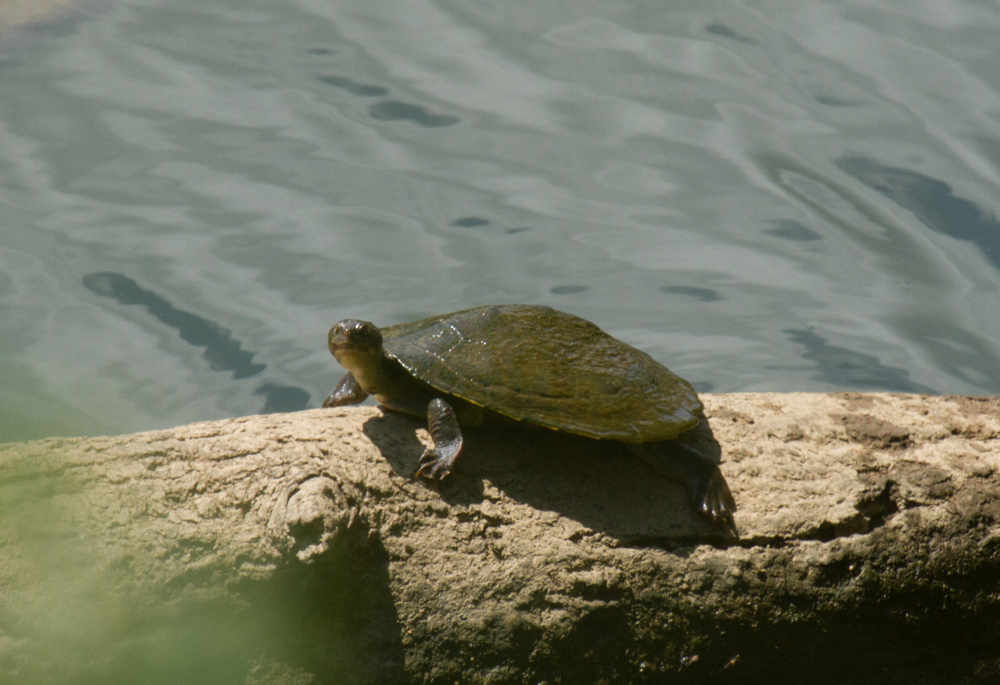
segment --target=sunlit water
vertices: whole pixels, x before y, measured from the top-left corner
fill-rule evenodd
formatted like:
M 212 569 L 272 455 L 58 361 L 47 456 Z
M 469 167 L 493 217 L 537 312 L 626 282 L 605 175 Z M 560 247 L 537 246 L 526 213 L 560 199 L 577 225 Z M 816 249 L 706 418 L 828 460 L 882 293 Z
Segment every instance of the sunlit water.
M 342 374 L 324 344 L 331 323 L 348 316 L 389 324 L 484 303 L 545 303 L 583 316 L 662 361 L 704 391 L 849 389 L 981 394 L 1000 393 L 1000 9 L 988 3 L 760 1 L 488 2 L 465 0 L 125 0 L 90 4 L 82 17 L 0 35 L 0 213 L 0 442 L 48 436 L 126 432 L 244 414 L 317 407 Z

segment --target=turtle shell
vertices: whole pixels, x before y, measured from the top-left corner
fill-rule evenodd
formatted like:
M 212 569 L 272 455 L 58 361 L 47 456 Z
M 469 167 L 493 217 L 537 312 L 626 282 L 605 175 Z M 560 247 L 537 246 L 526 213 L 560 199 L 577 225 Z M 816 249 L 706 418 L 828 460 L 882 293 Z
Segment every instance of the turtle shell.
M 692 386 L 643 352 L 612 337 L 587 320 L 543 306 L 501 305 L 466 310 L 382 328 L 383 349 L 412 375 L 436 389 L 516 420 L 590 437 L 636 443 L 669 440 L 697 425 L 702 406 Z

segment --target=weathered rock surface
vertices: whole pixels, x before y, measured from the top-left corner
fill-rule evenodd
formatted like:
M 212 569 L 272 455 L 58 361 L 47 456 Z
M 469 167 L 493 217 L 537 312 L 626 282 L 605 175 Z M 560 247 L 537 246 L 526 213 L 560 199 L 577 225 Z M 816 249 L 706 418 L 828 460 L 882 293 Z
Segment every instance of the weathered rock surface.
M 0 682 L 23 683 L 454 683 L 728 682 L 813 683 L 890 682 L 889 675 L 913 683 L 998 682 L 1000 670 L 1000 399 L 873 394 L 752 394 L 703 396 L 738 509 L 738 540 L 690 515 L 682 492 L 625 452 L 547 433 L 486 431 L 469 436 L 465 468 L 439 487 L 410 479 L 427 435 L 418 423 L 366 407 L 240 418 L 133 435 L 0 445 Z

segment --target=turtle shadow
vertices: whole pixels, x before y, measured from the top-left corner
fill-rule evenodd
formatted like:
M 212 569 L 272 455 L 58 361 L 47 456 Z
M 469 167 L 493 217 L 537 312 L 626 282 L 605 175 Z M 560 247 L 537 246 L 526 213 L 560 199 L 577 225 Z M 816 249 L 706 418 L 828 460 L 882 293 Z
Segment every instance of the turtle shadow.
M 505 467 L 503 461 L 510 461 L 511 452 L 490 448 L 483 436 L 478 435 L 476 430 L 463 429 L 463 435 L 465 446 L 453 472 L 444 481 L 432 481 L 415 476 L 425 447 L 417 435 L 422 428 L 426 433 L 426 421 L 409 416 L 386 411 L 383 415 L 374 416 L 365 421 L 362 427 L 363 432 L 378 449 L 396 475 L 420 484 L 435 492 L 450 505 L 467 505 L 482 502 L 485 497 L 482 475 L 516 469 L 520 466 L 520 462 L 512 462 Z
M 621 443 L 593 439 L 540 428 L 507 426 L 463 428 L 464 448 L 453 473 L 441 482 L 418 481 L 438 494 L 448 505 L 475 505 L 487 499 L 486 480 L 515 501 L 542 511 L 552 511 L 575 521 L 591 531 L 608 535 L 626 544 L 674 547 L 695 541 L 726 543 L 733 540 L 731 533 L 695 515 L 683 487 L 665 478 Z M 388 413 L 367 420 L 362 428 L 399 476 L 413 479 L 424 445 L 418 438 L 417 429 L 426 428 L 426 422 Z M 707 420 L 703 418 L 700 425 L 679 437 L 677 441 L 690 445 L 719 464 L 722 451 Z

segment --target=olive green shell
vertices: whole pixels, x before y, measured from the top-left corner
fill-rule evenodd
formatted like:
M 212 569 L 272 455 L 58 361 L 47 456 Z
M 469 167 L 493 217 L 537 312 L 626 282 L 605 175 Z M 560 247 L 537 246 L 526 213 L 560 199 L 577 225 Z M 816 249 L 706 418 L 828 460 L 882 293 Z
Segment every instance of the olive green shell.
M 381 329 L 384 349 L 415 377 L 441 391 L 514 419 L 590 437 L 636 443 L 668 440 L 697 425 L 702 406 L 692 386 L 646 354 L 614 338 L 584 319 L 543 306 L 503 305 L 465 310 Z

